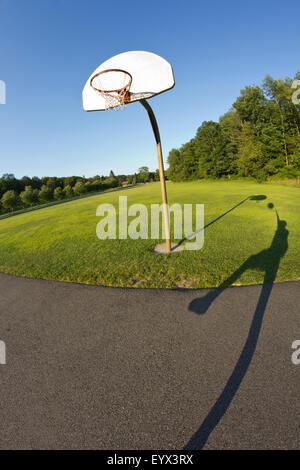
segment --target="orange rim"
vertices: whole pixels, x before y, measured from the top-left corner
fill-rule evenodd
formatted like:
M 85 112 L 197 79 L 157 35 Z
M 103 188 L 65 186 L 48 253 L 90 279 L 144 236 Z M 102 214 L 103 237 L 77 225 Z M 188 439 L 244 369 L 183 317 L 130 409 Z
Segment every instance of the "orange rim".
M 90 85 L 95 91 L 103 93 L 120 93 L 125 90 L 125 95 L 127 95 L 131 86 L 132 82 L 132 75 L 128 72 L 124 70 L 120 69 L 108 69 L 99 72 L 92 77 L 90 81 Z M 129 78 L 129 83 L 119 89 L 111 90 L 103 90 L 95 87 L 92 82 L 95 78 L 104 73 L 108 73 L 109 72 L 121 72 L 126 74 Z

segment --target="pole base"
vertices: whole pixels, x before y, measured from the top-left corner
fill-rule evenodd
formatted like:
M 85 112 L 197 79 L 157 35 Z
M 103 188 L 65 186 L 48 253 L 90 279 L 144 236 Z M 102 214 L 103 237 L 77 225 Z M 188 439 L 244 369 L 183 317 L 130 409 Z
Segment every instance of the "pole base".
M 153 248 L 154 253 L 159 254 L 171 254 L 177 252 L 184 251 L 184 247 L 182 244 L 178 244 L 173 242 L 171 244 L 171 252 L 169 253 L 167 253 L 166 241 L 162 243 L 158 244 Z

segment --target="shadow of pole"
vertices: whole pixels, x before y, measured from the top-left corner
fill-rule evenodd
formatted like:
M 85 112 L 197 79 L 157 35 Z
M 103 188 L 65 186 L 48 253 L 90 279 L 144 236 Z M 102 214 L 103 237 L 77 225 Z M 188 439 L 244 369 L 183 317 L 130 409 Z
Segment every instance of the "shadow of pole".
M 204 227 L 190 235 L 180 240 L 176 246 L 180 246 L 182 243 L 188 240 L 193 236 L 207 228 L 211 225 L 212 225 L 219 220 L 237 208 L 243 204 L 248 200 L 254 200 L 258 201 L 263 200 L 267 198 L 267 196 L 263 195 L 251 195 L 253 196 L 248 196 L 248 197 L 241 201 L 230 209 L 213 220 L 204 226 Z
M 243 380 L 254 355 L 256 349 L 266 307 L 269 299 L 279 266 L 281 260 L 288 248 L 288 232 L 285 221 L 279 219 L 278 213 L 276 211 L 277 221 L 277 228 L 270 247 L 255 255 L 250 257 L 223 285 L 227 285 L 242 274 L 248 268 L 254 268 L 261 269 L 265 271 L 264 281 L 246 342 L 233 372 L 218 399 L 206 417 L 198 430 L 191 438 L 184 449 L 187 450 L 199 450 L 203 448 L 213 430 L 224 416 Z M 192 301 L 189 308 L 196 313 L 201 314 L 205 313 L 211 303 L 225 288 L 213 290 L 213 295 L 209 294 L 203 298 Z

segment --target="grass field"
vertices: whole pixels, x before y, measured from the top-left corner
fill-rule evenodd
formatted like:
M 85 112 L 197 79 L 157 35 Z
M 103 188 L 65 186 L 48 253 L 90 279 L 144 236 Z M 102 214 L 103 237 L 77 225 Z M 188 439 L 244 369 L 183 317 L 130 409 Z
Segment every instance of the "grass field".
M 0 220 L 0 272 L 37 278 L 52 279 L 114 286 L 159 287 L 171 288 L 176 287 L 208 287 L 229 284 L 233 279 L 235 284 L 261 283 L 264 279 L 264 272 L 257 269 L 257 261 L 261 259 L 261 267 L 272 266 L 272 256 L 277 253 L 281 235 L 277 233 L 277 245 L 272 242 L 277 228 L 276 209 L 281 220 L 286 222 L 288 249 L 282 250 L 279 269 L 276 273 L 276 282 L 300 279 L 300 188 L 276 184 L 261 184 L 237 181 L 233 182 L 213 182 L 167 183 L 169 203 L 203 203 L 205 207 L 205 245 L 200 251 L 185 251 L 168 255 L 156 255 L 152 250 L 157 240 L 99 240 L 96 235 L 96 226 L 100 219 L 96 215 L 96 207 L 102 203 L 113 203 L 117 208 L 119 195 L 128 195 L 128 205 L 135 203 L 145 203 L 149 208 L 151 203 L 160 203 L 160 183 L 153 183 L 121 191 L 93 196 Z M 248 259 L 256 261 L 246 265 L 248 269 L 227 281 Z M 268 207 L 269 203 L 275 204 L 273 210 Z M 262 252 L 272 246 L 272 250 Z M 250 196 L 267 196 L 254 198 Z

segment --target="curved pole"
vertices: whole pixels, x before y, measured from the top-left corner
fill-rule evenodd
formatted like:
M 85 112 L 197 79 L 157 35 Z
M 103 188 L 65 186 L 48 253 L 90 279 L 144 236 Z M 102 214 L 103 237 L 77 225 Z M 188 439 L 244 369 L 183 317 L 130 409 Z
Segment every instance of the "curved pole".
M 164 221 L 166 238 L 166 252 L 169 253 L 171 252 L 170 227 L 169 220 L 169 214 L 168 210 L 166 189 L 163 163 L 161 143 L 159 130 L 157 122 L 153 111 L 151 107 L 145 99 L 139 100 L 143 106 L 146 110 L 148 114 L 156 141 L 157 153 L 158 157 L 160 181 L 162 197 Z

